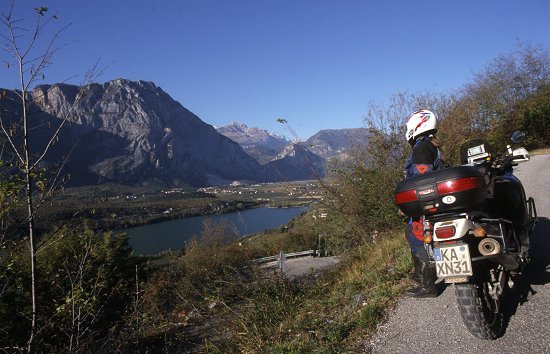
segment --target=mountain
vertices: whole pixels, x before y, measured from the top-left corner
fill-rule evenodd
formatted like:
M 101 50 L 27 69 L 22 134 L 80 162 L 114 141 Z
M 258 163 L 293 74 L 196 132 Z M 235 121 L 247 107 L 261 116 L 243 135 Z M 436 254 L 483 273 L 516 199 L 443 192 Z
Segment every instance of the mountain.
M 234 122 L 229 125 L 219 128 L 218 131 L 239 144 L 249 154 L 265 166 L 268 173 L 277 180 L 293 180 L 314 179 L 324 176 L 326 163 L 329 159 L 340 159 L 345 158 L 349 155 L 350 149 L 363 146 L 368 143 L 368 130 L 364 128 L 338 129 L 330 129 L 322 130 L 315 134 L 304 142 L 290 142 L 286 139 L 259 128 L 251 128 L 241 123 Z
M 250 155 L 254 157 L 257 161 L 263 164 L 281 158 L 281 154 L 285 148 L 295 144 L 285 138 L 274 134 L 259 128 L 252 128 L 238 122 L 234 122 L 229 125 L 216 129 L 222 134 L 236 142 Z M 348 129 L 328 129 L 319 131 L 301 144 L 307 147 L 309 151 L 325 159 L 344 158 L 348 155 L 350 149 L 354 147 L 361 147 L 368 143 L 368 130 L 365 128 L 350 128 Z
M 235 122 L 230 124 L 216 129 L 221 134 L 236 142 L 250 155 L 256 159 L 259 163 L 264 164 L 276 158 L 279 153 L 290 143 L 285 137 L 277 135 L 265 130 L 259 128 L 251 127 L 241 123 Z
M 278 155 L 276 159 L 266 164 L 265 167 L 272 177 L 279 181 L 302 180 L 316 179 L 324 177 L 326 160 L 310 151 L 303 143 L 292 143 L 285 148 L 283 152 Z
M 119 79 L 102 84 L 91 84 L 84 87 L 82 98 L 75 103 L 80 87 L 66 84 L 38 86 L 29 94 L 34 103 L 29 107 L 33 128 L 32 136 L 36 138 L 31 146 L 31 151 L 37 152 L 44 147 L 61 118 L 75 106 L 70 118 L 70 124 L 63 129 L 57 143 L 53 146 L 46 165 L 52 165 L 68 157 L 64 170 L 71 175 L 71 183 L 75 185 L 91 184 L 103 181 L 137 185 L 156 183 L 173 186 L 183 185 L 198 186 L 230 183 L 235 180 L 260 182 L 270 180 L 263 167 L 243 150 L 237 143 L 220 134 L 210 125 L 206 124 L 152 82 Z M 15 93 L 5 90 L 9 95 L 0 101 L 0 106 L 5 124 L 17 122 L 19 107 L 12 103 Z
M 277 180 L 295 180 L 317 178 L 324 175 L 324 167 L 327 159 L 343 157 L 354 142 L 367 142 L 366 129 L 322 130 L 303 143 L 291 143 L 286 139 L 261 129 L 235 123 L 217 130 L 197 117 L 152 82 L 118 79 L 101 84 L 95 83 L 84 87 L 62 84 L 37 86 L 27 97 L 32 103 L 28 108 L 31 126 L 31 152 L 36 155 L 44 148 L 63 117 L 70 113 L 69 119 L 41 165 L 52 171 L 62 163 L 64 173 L 71 176 L 69 185 L 81 185 L 111 182 L 132 185 L 191 186 L 225 185 L 234 181 L 249 182 L 267 182 Z M 19 93 L 0 89 L 0 109 L 3 126 L 9 130 L 17 144 L 21 143 L 20 107 L 17 103 Z M 8 145 L 4 136 L 0 133 L 1 158 L 5 161 L 10 159 Z
M 368 143 L 368 130 L 365 128 L 354 128 L 350 129 L 329 129 L 320 131 L 305 141 L 304 143 L 310 151 L 326 159 L 341 158 L 345 158 L 351 147 L 361 147 Z

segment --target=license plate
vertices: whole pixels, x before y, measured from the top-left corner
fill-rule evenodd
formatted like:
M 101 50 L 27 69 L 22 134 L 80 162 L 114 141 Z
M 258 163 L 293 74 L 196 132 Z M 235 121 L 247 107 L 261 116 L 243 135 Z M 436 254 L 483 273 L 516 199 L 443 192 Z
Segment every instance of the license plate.
M 458 277 L 470 276 L 473 275 L 470 256 L 469 249 L 467 244 L 461 244 L 459 245 L 445 246 L 434 248 L 434 256 L 436 264 L 437 276 L 441 278 Z

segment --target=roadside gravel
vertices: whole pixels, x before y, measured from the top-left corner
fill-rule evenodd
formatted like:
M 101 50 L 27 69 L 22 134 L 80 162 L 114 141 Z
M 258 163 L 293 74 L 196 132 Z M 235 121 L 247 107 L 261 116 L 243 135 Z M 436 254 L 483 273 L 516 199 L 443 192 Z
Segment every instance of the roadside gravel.
M 479 340 L 469 334 L 463 324 L 456 303 L 453 286 L 446 286 L 442 281 L 438 285 L 442 294 L 436 299 L 420 299 L 402 298 L 397 305 L 387 316 L 386 322 L 378 328 L 377 334 L 368 342 L 364 343 L 364 353 L 491 353 L 550 353 L 550 155 L 536 155 L 528 162 L 519 165 L 514 172 L 523 182 L 527 195 L 535 198 L 538 214 L 540 219 L 531 242 L 531 254 L 537 260 L 532 270 L 517 280 L 507 301 L 505 311 L 509 318 L 505 332 L 502 337 L 492 341 Z

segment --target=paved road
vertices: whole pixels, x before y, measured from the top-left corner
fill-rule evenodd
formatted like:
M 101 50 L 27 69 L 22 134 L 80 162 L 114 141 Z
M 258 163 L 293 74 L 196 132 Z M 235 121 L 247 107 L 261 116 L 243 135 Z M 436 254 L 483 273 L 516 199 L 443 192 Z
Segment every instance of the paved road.
M 301 258 L 293 258 L 285 260 L 285 275 L 292 277 L 297 277 L 305 275 L 319 274 L 323 270 L 336 264 L 341 260 L 337 257 L 305 257 Z M 271 262 L 265 264 L 263 267 L 275 272 L 278 271 L 278 262 Z
M 380 353 L 500 353 L 550 353 L 550 155 L 533 156 L 531 160 L 517 167 L 516 174 L 524 183 L 527 195 L 535 198 L 540 219 L 531 243 L 531 253 L 536 259 L 536 268 L 517 281 L 506 307 L 506 313 L 510 316 L 504 335 L 499 339 L 492 341 L 479 340 L 470 335 L 463 325 L 455 301 L 454 290 L 452 286 L 445 287 L 445 283 L 439 283 L 440 288 L 444 288 L 443 292 L 437 299 L 416 299 L 404 298 L 399 301 L 397 306 L 389 315 L 386 323 L 379 328 L 378 332 L 370 342 L 365 344 L 365 352 Z

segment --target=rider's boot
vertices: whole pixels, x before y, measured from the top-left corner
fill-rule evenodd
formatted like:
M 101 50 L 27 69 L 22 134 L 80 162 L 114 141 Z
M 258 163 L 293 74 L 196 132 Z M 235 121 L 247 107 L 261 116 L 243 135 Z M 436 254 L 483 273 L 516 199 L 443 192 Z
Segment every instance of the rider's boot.
M 413 264 L 414 268 L 413 273 L 408 274 L 408 279 L 418 285 L 421 285 L 422 279 L 422 263 L 419 258 L 415 255 L 412 256 L 413 260 Z
M 434 282 L 437 280 L 435 265 L 428 262 L 421 262 L 421 271 L 422 279 L 419 286 L 408 290 L 405 293 L 406 296 L 417 298 L 432 298 L 438 296 L 438 292 Z

